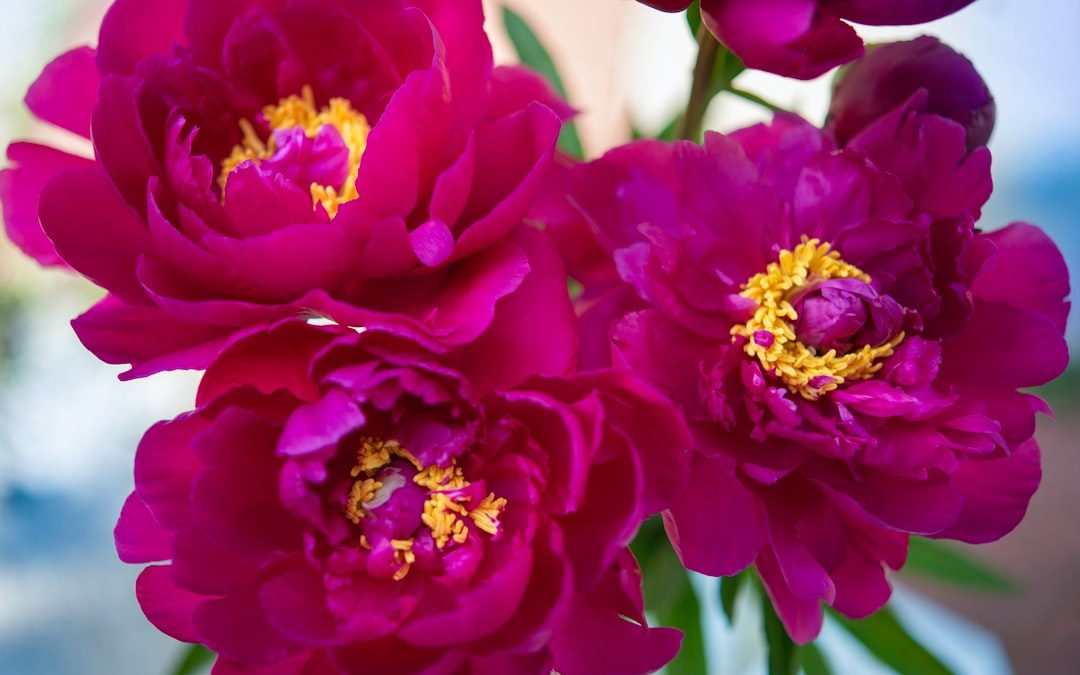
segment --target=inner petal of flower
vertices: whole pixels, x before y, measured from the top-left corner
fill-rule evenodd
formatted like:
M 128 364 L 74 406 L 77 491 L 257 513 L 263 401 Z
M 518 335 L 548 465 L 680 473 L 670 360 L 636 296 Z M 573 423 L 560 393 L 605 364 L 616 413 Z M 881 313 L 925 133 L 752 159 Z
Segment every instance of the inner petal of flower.
M 365 116 L 352 108 L 351 103 L 345 98 L 332 98 L 326 107 L 317 108 L 311 86 L 304 86 L 301 96 L 293 95 L 263 109 L 261 120 L 271 132 L 264 142 L 250 120 L 242 119 L 239 124 L 243 134 L 242 140 L 222 163 L 219 183 L 223 191 L 229 176 L 240 164 L 250 161 L 258 165 L 275 158 L 282 149 L 278 132 L 301 129 L 308 139 L 315 139 L 326 126 L 335 129 L 348 150 L 348 164 L 344 181 L 337 185 L 325 185 L 315 181 L 309 185 L 313 203 L 322 205 L 331 218 L 336 215 L 340 205 L 358 198 L 356 182 L 358 168 L 367 144 L 370 127 Z
M 363 438 L 357 456 L 357 463 L 350 473 L 355 480 L 351 487 L 344 509 L 347 518 L 363 529 L 366 521 L 379 518 L 375 510 L 390 498 L 384 493 L 387 488 L 394 489 L 390 480 L 378 480 L 395 461 L 402 460 L 416 469 L 411 482 L 428 492 L 420 519 L 423 527 L 428 529 L 438 551 L 466 543 L 471 534 L 478 536 L 483 533 L 492 537 L 497 536 L 501 529 L 499 517 L 507 504 L 507 499 L 497 497 L 491 492 L 474 504 L 474 497 L 479 498 L 474 485 L 465 478 L 461 469 L 453 460 L 445 467 L 434 465 L 424 466 L 416 457 L 397 442 L 371 438 Z M 415 537 L 390 540 L 398 568 L 393 578 L 399 580 L 405 578 L 415 561 Z M 361 546 L 371 548 L 369 532 L 365 531 L 361 538 Z M 399 477 L 391 473 L 391 480 Z
M 757 274 L 747 281 L 741 296 L 754 301 L 758 305 L 749 321 L 732 328 L 731 334 L 747 338 L 744 349 L 747 354 L 758 359 L 764 369 L 781 379 L 790 391 L 810 400 L 816 400 L 822 395 L 837 388 L 846 381 L 867 379 L 882 368 L 881 360 L 891 355 L 904 338 L 903 333 L 880 345 L 865 345 L 846 354 L 839 354 L 834 348 L 823 354 L 797 340 L 793 327 L 799 316 L 789 300 L 801 289 L 820 280 L 843 278 L 855 278 L 870 284 L 871 278 L 858 268 L 843 261 L 837 251 L 831 249 L 831 244 L 804 237 L 800 245 L 793 250 L 781 250 L 778 262 L 770 263 L 764 272 Z

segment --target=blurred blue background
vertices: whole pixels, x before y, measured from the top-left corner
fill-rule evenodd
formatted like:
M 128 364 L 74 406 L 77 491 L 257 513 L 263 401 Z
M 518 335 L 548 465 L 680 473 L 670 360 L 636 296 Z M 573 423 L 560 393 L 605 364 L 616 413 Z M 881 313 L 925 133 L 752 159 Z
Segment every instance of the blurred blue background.
M 66 273 L 36 269 L 0 236 L 0 672 L 23 675 L 165 673 L 181 647 L 146 624 L 134 601 L 133 582 L 138 570 L 119 563 L 112 548 L 111 526 L 131 485 L 131 457 L 143 428 L 190 406 L 196 377 L 184 372 L 121 385 L 115 378 L 120 369 L 100 364 L 80 347 L 66 322 L 98 297 L 90 285 Z M 1073 222 L 1080 210 L 1080 40 L 1080 4 L 1074 0 L 982 0 L 953 17 L 919 28 L 861 30 L 869 39 L 883 41 L 932 32 L 971 57 L 987 80 L 998 100 L 998 126 L 992 144 L 996 190 L 982 221 L 989 230 L 1019 219 L 1040 224 L 1059 242 L 1074 273 L 1080 266 L 1080 237 Z M 1045 480 L 1027 519 L 1011 537 L 975 552 L 1019 581 L 1022 590 L 1010 595 L 976 595 L 906 580 L 896 608 L 909 625 L 962 674 L 1008 673 L 1005 652 L 1018 673 L 1072 674 L 1080 660 L 1080 532 L 1072 515 L 1080 509 L 1080 463 L 1075 448 L 1080 429 L 1073 371 L 1045 392 L 1058 410 L 1058 422 L 1043 425 Z M 658 130 L 685 101 L 694 46 L 681 17 L 661 15 L 628 0 L 519 0 L 508 3 L 529 19 L 556 56 L 575 104 L 584 111 L 580 122 L 587 148 L 594 155 L 628 137 L 631 125 Z M 0 22 L 0 145 L 25 136 L 70 145 L 73 139 L 35 125 L 20 102 L 26 87 L 50 58 L 73 45 L 92 43 L 106 4 L 101 0 L 3 0 L 4 21 Z M 716 672 L 764 673 L 753 608 L 733 631 L 720 623 L 713 599 L 705 602 Z M 820 122 L 827 104 L 828 78 L 801 84 L 753 72 L 737 83 Z M 883 672 L 838 631 L 826 629 L 825 646 L 840 673 Z M 763 112 L 739 100 L 721 97 L 710 114 L 710 127 L 725 130 L 765 118 Z M 510 61 L 506 40 L 491 20 L 497 55 Z M 704 598 L 716 598 L 714 583 L 700 578 Z M 1070 322 L 1070 343 L 1077 345 L 1077 321 Z

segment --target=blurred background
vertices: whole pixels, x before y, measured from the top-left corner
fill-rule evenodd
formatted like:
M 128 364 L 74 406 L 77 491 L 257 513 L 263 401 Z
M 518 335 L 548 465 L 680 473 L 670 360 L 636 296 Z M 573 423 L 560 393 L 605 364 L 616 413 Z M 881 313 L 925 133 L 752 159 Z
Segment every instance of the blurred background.
M 131 485 L 131 458 L 142 429 L 191 405 L 196 379 L 192 373 L 173 373 L 122 385 L 115 379 L 120 369 L 100 364 L 80 347 L 67 322 L 99 297 L 91 285 L 63 272 L 37 269 L 0 236 L 0 672 L 26 675 L 166 673 L 181 647 L 149 626 L 134 603 L 133 582 L 138 570 L 119 563 L 112 548 L 111 526 Z M 1080 453 L 1080 396 L 1072 370 L 1041 393 L 1053 403 L 1058 421 L 1041 424 L 1045 479 L 1024 523 L 1006 540 L 970 551 L 1017 582 L 1015 591 L 991 594 L 960 591 L 899 575 L 896 610 L 908 628 L 959 674 L 1072 674 L 1080 658 L 1080 532 L 1073 515 L 1080 510 Z M 997 97 L 998 123 L 993 141 L 995 192 L 981 224 L 989 230 L 1023 219 L 1045 227 L 1062 248 L 1074 274 L 1080 266 L 1080 234 L 1073 221 L 1080 212 L 1080 40 L 1080 4 L 1074 0 L 981 0 L 952 17 L 920 27 L 859 30 L 870 41 L 905 39 L 924 33 L 935 34 L 973 60 Z M 696 48 L 682 16 L 661 15 L 630 0 L 507 0 L 529 22 L 552 53 L 576 108 L 585 149 L 592 157 L 628 139 L 633 128 L 655 134 L 685 105 Z M 0 22 L 0 147 L 20 137 L 71 145 L 72 139 L 34 124 L 22 103 L 22 94 L 50 58 L 77 44 L 92 44 L 107 3 L 102 0 L 3 0 L 4 21 Z M 733 629 L 720 620 L 714 581 L 698 579 L 713 670 L 720 673 L 765 673 L 757 619 L 749 602 Z M 821 123 L 828 103 L 828 77 L 805 83 L 749 72 L 736 85 Z M 833 625 L 826 628 L 822 645 L 839 673 L 887 672 Z M 767 111 L 723 94 L 710 109 L 707 128 L 724 131 L 767 119 Z M 486 2 L 498 61 L 515 60 L 499 19 L 499 2 Z M 1070 345 L 1078 343 L 1077 321 L 1069 325 Z

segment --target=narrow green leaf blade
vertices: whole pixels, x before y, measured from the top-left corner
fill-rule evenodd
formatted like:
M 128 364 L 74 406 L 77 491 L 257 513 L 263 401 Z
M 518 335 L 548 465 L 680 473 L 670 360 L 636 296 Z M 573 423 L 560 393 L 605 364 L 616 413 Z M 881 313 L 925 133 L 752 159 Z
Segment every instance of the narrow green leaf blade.
M 865 646 L 881 661 L 901 673 L 916 673 L 920 675 L 952 675 L 951 671 L 935 656 L 913 638 L 898 621 L 892 611 L 886 607 L 866 619 L 855 621 L 842 616 L 835 612 L 830 612 L 843 628 Z
M 832 671 L 824 655 L 814 642 L 802 647 L 800 655 L 800 663 L 805 675 L 832 675 Z
M 773 607 L 768 595 L 762 592 L 761 597 L 763 612 L 765 637 L 768 649 L 768 669 L 769 675 L 794 675 L 798 672 L 800 647 L 792 641 Z
M 563 99 L 568 99 L 566 89 L 550 54 L 533 31 L 522 17 L 509 8 L 503 6 L 503 22 L 509 38 L 522 64 L 539 73 Z M 580 159 L 584 157 L 584 150 L 576 125 L 572 122 L 566 122 L 559 137 L 558 146 L 563 152 Z
M 521 62 L 543 76 L 562 97 L 567 98 L 566 89 L 548 52 L 539 39 L 522 17 L 511 9 L 503 6 L 503 22 L 508 35 Z
M 207 668 L 215 660 L 215 654 L 201 645 L 195 644 L 188 646 L 183 652 L 171 674 L 174 675 L 193 675 L 204 672 Z
M 1016 590 L 1017 584 L 1011 579 L 970 556 L 954 546 L 921 537 L 911 537 L 907 562 L 903 570 L 911 574 L 952 585 L 990 592 L 1010 592 Z

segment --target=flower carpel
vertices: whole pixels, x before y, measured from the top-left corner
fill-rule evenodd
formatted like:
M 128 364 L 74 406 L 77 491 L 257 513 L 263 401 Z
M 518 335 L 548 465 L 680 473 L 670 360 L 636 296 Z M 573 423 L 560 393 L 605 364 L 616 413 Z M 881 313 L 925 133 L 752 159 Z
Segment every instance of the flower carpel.
M 863 282 L 876 301 L 879 297 L 869 289 L 870 277 L 857 267 L 845 262 L 829 243 L 803 237 L 802 243 L 791 250 L 781 250 L 778 261 L 768 265 L 765 271 L 750 277 L 740 295 L 755 302 L 757 306 L 749 320 L 732 328 L 732 335 L 746 338 L 744 352 L 757 359 L 765 370 L 774 374 L 793 392 L 808 400 L 816 400 L 846 381 L 868 379 L 882 367 L 881 360 L 891 355 L 904 338 L 903 332 L 889 336 L 898 326 L 898 306 L 890 299 L 884 322 L 895 326 L 892 330 L 870 332 L 874 336 L 888 336 L 881 343 L 856 346 L 844 353 L 834 347 L 822 353 L 815 347 L 800 340 L 796 330 L 799 314 L 792 301 L 817 283 L 840 279 L 849 279 Z

